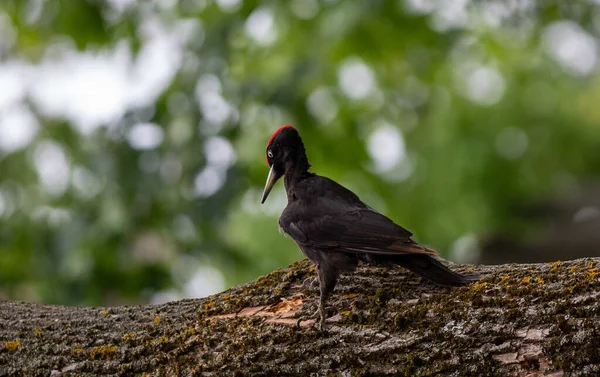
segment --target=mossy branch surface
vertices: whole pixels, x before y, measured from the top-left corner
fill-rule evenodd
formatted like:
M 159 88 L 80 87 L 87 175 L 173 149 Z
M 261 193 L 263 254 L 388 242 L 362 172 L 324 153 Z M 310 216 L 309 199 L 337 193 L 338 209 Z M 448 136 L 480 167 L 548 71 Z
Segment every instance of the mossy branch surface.
M 152 376 L 269 375 L 287 376 L 330 375 L 352 376 L 377 375 L 422 376 L 437 375 L 472 376 L 595 376 L 600 374 L 600 258 L 555 263 L 487 266 L 453 266 L 457 271 L 479 273 L 484 277 L 479 283 L 463 288 L 442 288 L 429 284 L 407 271 L 363 266 L 354 273 L 343 276 L 329 303 L 331 317 L 323 333 L 310 326 L 296 327 L 296 317 L 315 311 L 318 293 L 303 290 L 301 282 L 314 274 L 314 268 L 304 260 L 248 283 L 204 299 L 178 301 L 162 305 L 98 308 L 52 306 L 8 301 L 0 302 L 0 376 L 96 376 L 101 375 Z

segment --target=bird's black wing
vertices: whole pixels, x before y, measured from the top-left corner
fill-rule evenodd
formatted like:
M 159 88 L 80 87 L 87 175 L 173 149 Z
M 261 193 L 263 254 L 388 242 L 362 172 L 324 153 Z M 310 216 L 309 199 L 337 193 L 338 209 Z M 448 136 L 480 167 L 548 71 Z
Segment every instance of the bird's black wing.
M 295 219 L 286 224 L 285 231 L 298 243 L 302 246 L 325 251 L 329 250 L 356 253 L 364 253 L 382 255 L 395 255 L 416 253 L 421 254 L 437 254 L 437 251 L 419 245 L 410 239 L 412 234 L 407 230 L 399 226 L 383 215 L 370 208 L 358 208 L 340 212 L 324 210 L 319 214 L 304 218 Z

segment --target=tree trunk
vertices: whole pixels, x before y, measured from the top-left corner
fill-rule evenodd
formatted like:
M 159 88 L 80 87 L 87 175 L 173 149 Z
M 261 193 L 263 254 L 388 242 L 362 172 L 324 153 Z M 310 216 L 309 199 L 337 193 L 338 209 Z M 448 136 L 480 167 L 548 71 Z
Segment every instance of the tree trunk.
M 297 316 L 312 313 L 316 308 L 318 293 L 304 290 L 301 285 L 304 279 L 316 274 L 307 261 L 302 261 L 243 285 L 204 299 L 186 300 L 155 306 L 92 308 L 52 306 L 6 301 L 0 303 L 0 376 L 86 376 L 109 375 L 156 376 L 267 375 L 289 376 L 330 375 L 350 376 L 379 375 L 419 376 L 428 375 L 477 376 L 600 376 L 600 303 L 599 259 L 583 259 L 570 262 L 522 265 L 478 266 L 452 266 L 456 270 L 482 273 L 482 281 L 465 288 L 439 288 L 402 269 L 360 267 L 355 273 L 344 275 L 329 302 L 330 317 L 324 331 L 320 332 L 307 321 L 296 327 Z

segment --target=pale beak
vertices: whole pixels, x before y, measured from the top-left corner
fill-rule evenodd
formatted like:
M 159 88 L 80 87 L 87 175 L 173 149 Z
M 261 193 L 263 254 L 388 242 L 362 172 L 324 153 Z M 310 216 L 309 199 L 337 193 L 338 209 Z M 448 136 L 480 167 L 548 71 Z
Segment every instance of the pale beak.
M 270 169 L 264 189 L 262 196 L 261 203 L 261 204 L 264 203 L 273 187 L 277 181 L 281 176 L 276 172 L 274 167 L 275 165 L 273 164 Z

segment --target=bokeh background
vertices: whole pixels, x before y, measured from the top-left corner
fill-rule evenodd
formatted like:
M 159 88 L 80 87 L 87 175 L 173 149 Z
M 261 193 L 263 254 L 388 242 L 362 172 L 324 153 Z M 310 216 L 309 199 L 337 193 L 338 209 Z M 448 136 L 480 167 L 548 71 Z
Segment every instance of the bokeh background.
M 599 1 L 333 0 L 252 1 L 246 0 L 1 0 L 0 5 L 0 298 L 65 304 L 108 305 L 156 302 L 207 295 L 252 279 L 303 257 L 293 242 L 277 232 L 277 219 L 287 200 L 281 183 L 263 206 L 258 203 L 268 169 L 264 158 L 266 140 L 279 125 L 292 123 L 301 131 L 315 172 L 326 175 L 351 188 L 366 202 L 414 232 L 417 241 L 440 249 L 445 257 L 457 262 L 492 263 L 565 259 L 600 253 L 600 79 L 598 72 L 600 25 Z

